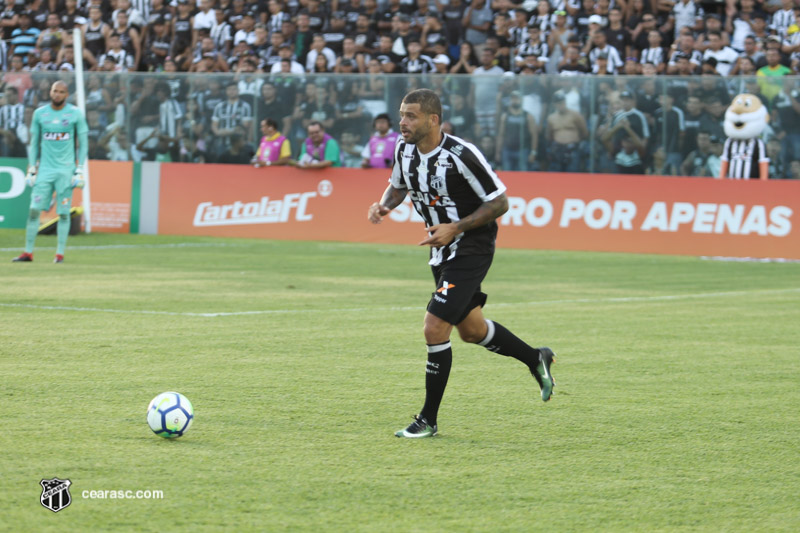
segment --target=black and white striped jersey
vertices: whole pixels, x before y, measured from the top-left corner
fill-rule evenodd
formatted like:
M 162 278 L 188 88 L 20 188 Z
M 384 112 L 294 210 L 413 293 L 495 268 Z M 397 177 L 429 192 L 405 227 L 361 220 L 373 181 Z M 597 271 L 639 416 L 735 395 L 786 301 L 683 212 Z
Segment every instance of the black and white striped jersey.
M 725 142 L 720 160 L 729 162 L 729 166 L 727 178 L 736 179 L 759 179 L 759 163 L 769 161 L 766 151 L 765 144 L 760 138 L 737 140 L 739 139 L 728 138 Z
M 426 154 L 421 154 L 414 145 L 399 140 L 395 150 L 395 162 L 390 180 L 391 186 L 397 189 L 406 189 L 416 210 L 424 220 L 427 227 L 439 224 L 456 222 L 475 212 L 481 205 L 502 195 L 507 190 L 481 152 L 473 145 L 456 136 L 444 134 L 441 142 L 434 150 Z M 448 245 L 437 248 L 432 246 L 430 264 L 434 266 L 453 259 L 457 256 L 493 254 L 498 227 L 495 220 L 487 225 L 461 233 Z

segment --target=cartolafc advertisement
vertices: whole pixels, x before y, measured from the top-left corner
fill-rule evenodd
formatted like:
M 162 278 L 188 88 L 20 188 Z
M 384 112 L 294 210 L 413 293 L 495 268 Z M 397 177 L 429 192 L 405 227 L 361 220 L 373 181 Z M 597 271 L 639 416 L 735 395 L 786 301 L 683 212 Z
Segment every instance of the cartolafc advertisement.
M 750 181 L 689 178 L 576 174 L 500 172 L 500 177 L 508 187 L 509 211 L 499 219 L 500 229 L 498 243 L 500 247 L 520 248 L 800 259 L 800 234 L 797 227 L 800 208 L 800 183 L 781 181 Z M 387 216 L 384 223 L 373 227 L 366 219 L 367 206 L 380 198 L 389 178 L 386 170 L 327 169 L 314 171 L 283 167 L 257 168 L 208 165 L 163 164 L 161 168 L 158 233 L 259 238 L 415 244 L 425 236 L 421 221 L 408 200 Z

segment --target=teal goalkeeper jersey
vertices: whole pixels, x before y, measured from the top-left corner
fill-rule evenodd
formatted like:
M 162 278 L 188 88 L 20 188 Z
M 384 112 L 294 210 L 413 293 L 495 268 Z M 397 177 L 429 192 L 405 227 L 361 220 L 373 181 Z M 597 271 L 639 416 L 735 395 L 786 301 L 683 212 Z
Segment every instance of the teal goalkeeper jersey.
M 54 173 L 73 172 L 77 161 L 80 166 L 85 166 L 88 154 L 88 127 L 85 118 L 79 108 L 67 102 L 61 110 L 54 110 L 49 104 L 39 108 L 33 114 L 30 132 L 31 138 L 29 153 L 29 164 L 34 165 L 39 161 L 39 173 Z M 77 139 L 77 154 L 76 158 L 76 137 Z

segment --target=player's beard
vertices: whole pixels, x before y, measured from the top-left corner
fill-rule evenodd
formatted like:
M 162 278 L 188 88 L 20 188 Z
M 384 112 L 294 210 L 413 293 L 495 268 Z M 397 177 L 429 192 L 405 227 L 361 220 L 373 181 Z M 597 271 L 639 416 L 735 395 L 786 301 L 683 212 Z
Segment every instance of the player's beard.
M 59 101 L 51 97 L 51 102 L 54 107 L 59 107 L 61 106 L 65 103 L 66 99 L 67 98 L 63 98 Z
M 427 136 L 430 131 L 430 126 L 425 127 L 421 126 L 414 131 L 409 133 L 407 143 L 416 145 Z

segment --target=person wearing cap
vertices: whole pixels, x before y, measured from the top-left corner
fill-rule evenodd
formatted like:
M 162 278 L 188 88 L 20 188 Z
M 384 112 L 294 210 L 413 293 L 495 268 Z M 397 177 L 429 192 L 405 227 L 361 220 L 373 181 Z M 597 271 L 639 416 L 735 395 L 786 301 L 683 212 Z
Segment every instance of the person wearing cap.
M 446 74 L 448 72 L 451 62 L 450 58 L 446 54 L 442 53 L 435 56 L 432 61 L 436 69 L 436 73 L 442 74 Z
M 538 129 L 534 116 L 522 108 L 522 95 L 520 91 L 514 89 L 510 94 L 508 107 L 500 116 L 496 145 L 495 161 L 501 161 L 503 170 L 512 171 L 524 171 L 535 170 L 534 165 L 536 161 L 538 146 Z

